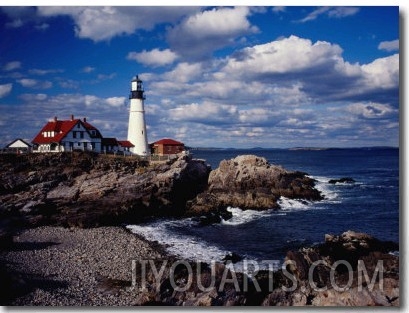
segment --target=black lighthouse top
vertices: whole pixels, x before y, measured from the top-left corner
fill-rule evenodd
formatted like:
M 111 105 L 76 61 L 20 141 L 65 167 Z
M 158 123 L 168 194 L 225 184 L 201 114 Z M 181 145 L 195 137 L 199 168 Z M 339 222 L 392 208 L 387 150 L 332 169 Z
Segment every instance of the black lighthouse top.
M 144 93 L 142 81 L 138 77 L 138 75 L 137 75 L 132 79 L 131 84 L 131 92 L 129 98 L 130 99 L 145 99 L 144 95 L 142 94 Z

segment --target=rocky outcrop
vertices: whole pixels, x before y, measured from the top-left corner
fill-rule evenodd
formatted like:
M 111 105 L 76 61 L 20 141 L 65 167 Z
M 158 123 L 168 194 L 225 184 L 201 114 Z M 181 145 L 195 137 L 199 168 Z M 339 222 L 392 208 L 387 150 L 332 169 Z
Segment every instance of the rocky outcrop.
M 367 234 L 348 231 L 338 236 L 326 235 L 324 243 L 314 247 L 304 248 L 298 251 L 289 251 L 286 256 L 287 272 L 294 278 L 290 286 L 295 286 L 294 290 L 290 293 L 278 288 L 264 300 L 263 305 L 292 305 L 296 306 L 303 305 L 326 306 L 399 306 L 399 257 L 389 253 L 399 250 L 398 244 L 391 242 L 383 242 Z
M 199 222 L 203 224 L 214 223 L 232 216 L 225 210 L 229 206 L 258 210 L 274 208 L 278 208 L 277 200 L 281 197 L 315 200 L 323 199 L 321 195 L 314 187 L 314 181 L 304 173 L 287 171 L 279 166 L 271 165 L 263 158 L 250 155 L 239 156 L 232 160 L 223 160 L 217 169 L 210 173 L 210 168 L 204 160 L 195 160 L 185 155 L 174 161 L 154 166 L 139 158 L 119 157 L 81 152 L 65 153 L 19 155 L 0 155 L 0 199 L 1 203 L 0 214 L 12 228 L 15 223 L 31 225 L 55 225 L 89 227 L 105 225 L 117 225 L 124 222 L 135 223 L 147 217 L 155 217 L 210 214 Z
M 232 305 L 283 306 L 399 306 L 399 257 L 388 253 L 398 248 L 397 244 L 380 241 L 366 234 L 348 231 L 338 236 L 326 235 L 324 243 L 316 246 L 288 252 L 284 263 L 286 267 L 275 272 L 261 271 L 251 276 L 238 272 L 230 272 L 231 265 L 216 263 L 211 266 L 203 263 L 188 263 L 172 268 L 173 261 L 167 263 L 160 282 L 149 267 L 146 282 L 147 289 L 138 295 L 138 301 L 143 305 L 173 305 L 196 306 Z M 160 268 L 165 263 L 158 261 L 155 267 Z
M 34 226 L 41 225 L 55 225 L 89 227 L 105 225 L 117 225 L 123 222 L 133 223 L 150 216 L 176 216 L 184 214 L 186 202 L 192 199 L 206 188 L 210 167 L 202 160 L 193 160 L 186 155 L 165 164 L 150 166 L 146 161 L 133 157 L 117 157 L 80 152 L 68 153 L 18 155 L 1 155 L 0 194 L 0 216 L 6 218 L 11 229 L 17 223 Z
M 222 210 L 228 206 L 237 207 L 244 209 L 263 210 L 264 209 L 279 208 L 277 201 L 281 196 L 293 199 L 320 200 L 323 198 L 319 191 L 314 188 L 314 180 L 308 177 L 306 173 L 296 171 L 294 172 L 286 170 L 280 166 L 269 164 L 265 158 L 259 157 L 252 155 L 242 155 L 233 159 L 221 161 L 219 167 L 211 172 L 209 176 L 208 187 L 206 191 L 198 195 L 190 204 L 190 210 L 193 212 L 202 213 L 217 210 Z
M 351 184 L 355 183 L 355 180 L 353 178 L 349 177 L 343 177 L 339 179 L 332 179 L 328 181 L 328 183 L 333 184 L 338 184 L 336 183 L 343 184 Z

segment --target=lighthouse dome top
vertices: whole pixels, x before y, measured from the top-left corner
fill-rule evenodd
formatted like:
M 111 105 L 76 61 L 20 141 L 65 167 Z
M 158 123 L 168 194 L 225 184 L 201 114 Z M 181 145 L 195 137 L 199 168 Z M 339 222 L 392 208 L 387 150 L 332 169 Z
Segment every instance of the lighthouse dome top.
M 131 93 L 129 97 L 129 99 L 145 99 L 144 94 L 143 96 L 144 90 L 142 80 L 139 79 L 138 75 L 137 75 L 132 79 L 131 84 Z

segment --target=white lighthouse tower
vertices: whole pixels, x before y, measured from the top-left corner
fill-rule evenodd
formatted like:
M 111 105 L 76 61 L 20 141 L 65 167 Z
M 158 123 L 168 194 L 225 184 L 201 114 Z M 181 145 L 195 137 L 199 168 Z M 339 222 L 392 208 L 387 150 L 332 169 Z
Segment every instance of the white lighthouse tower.
M 136 75 L 131 82 L 131 92 L 129 97 L 130 101 L 129 119 L 128 130 L 128 134 L 127 139 L 135 146 L 130 150 L 135 154 L 145 156 L 150 155 L 150 150 L 148 144 L 146 128 L 144 105 L 144 92 L 142 82 Z

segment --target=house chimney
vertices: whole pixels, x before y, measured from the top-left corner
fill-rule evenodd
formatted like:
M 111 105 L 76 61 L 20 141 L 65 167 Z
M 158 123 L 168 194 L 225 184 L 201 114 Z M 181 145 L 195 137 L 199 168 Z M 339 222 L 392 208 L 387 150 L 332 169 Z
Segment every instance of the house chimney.
M 85 118 L 84 116 L 83 121 L 86 122 L 86 117 Z
M 54 117 L 54 122 L 57 122 L 57 116 Z
M 71 120 L 74 120 L 74 116 L 75 115 L 71 114 Z

